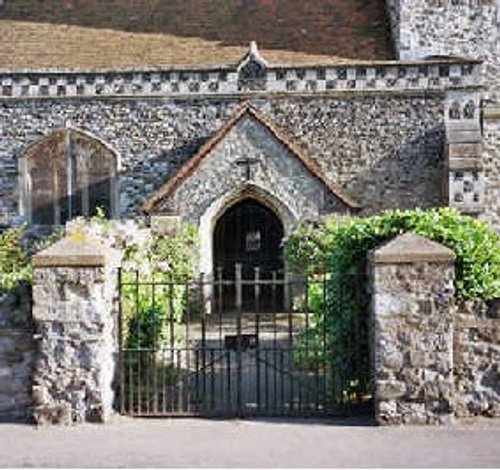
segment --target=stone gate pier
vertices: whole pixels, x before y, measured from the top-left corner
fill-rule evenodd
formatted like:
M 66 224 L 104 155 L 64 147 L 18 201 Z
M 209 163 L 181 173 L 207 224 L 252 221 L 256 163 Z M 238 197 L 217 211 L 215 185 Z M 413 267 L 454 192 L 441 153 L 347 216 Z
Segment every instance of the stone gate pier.
M 34 274 L 33 289 L 33 319 L 36 339 L 38 343 L 33 376 L 33 415 L 37 424 L 65 424 L 87 421 L 105 421 L 112 411 L 114 397 L 113 386 L 117 348 L 118 291 L 116 270 L 120 265 L 122 253 L 104 246 L 99 242 L 83 235 L 74 235 L 65 238 L 33 257 Z
M 407 233 L 394 239 L 370 254 L 369 267 L 372 292 L 372 341 L 375 405 L 375 418 L 379 424 L 444 424 L 449 422 L 453 414 L 454 381 L 453 368 L 454 265 L 455 255 L 450 249 L 427 239 L 411 233 Z
M 385 425 L 414 424 L 447 424 L 457 417 L 487 416 L 500 418 L 500 319 L 498 304 L 479 301 L 460 302 L 454 297 L 455 255 L 450 249 L 411 232 L 395 238 L 370 253 L 368 259 L 368 286 L 371 296 L 371 352 L 373 368 L 374 416 L 377 423 Z M 108 248 L 92 237 L 72 234 L 33 257 L 34 272 L 32 318 L 29 318 L 29 303 L 16 303 L 6 298 L 0 305 L 0 420 L 8 414 L 19 417 L 32 416 L 37 424 L 69 424 L 90 421 L 104 422 L 117 407 L 114 394 L 118 349 L 118 324 L 119 296 L 117 269 L 121 263 L 121 252 Z

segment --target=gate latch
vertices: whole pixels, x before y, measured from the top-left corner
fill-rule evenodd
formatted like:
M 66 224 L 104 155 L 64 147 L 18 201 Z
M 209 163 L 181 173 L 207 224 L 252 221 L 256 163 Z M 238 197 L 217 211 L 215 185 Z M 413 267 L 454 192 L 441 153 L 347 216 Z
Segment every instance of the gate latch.
M 238 343 L 240 340 L 240 345 L 241 351 L 245 351 L 249 349 L 256 349 L 258 345 L 258 336 L 255 334 L 244 334 L 240 335 L 225 335 L 225 349 L 229 350 L 238 351 Z

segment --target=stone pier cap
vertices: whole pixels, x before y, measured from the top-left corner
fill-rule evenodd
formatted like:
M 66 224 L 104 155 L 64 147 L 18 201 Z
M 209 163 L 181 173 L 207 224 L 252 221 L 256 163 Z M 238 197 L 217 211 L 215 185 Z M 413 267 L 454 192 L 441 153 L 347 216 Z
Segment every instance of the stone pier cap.
M 392 264 L 422 262 L 450 262 L 454 261 L 456 257 L 454 252 L 450 249 L 438 243 L 411 232 L 406 232 L 385 243 L 371 253 L 372 261 L 377 264 Z
M 101 267 L 109 265 L 116 265 L 120 263 L 123 255 L 120 251 L 106 246 L 96 238 L 87 235 L 79 234 L 72 234 L 58 241 L 46 249 L 37 254 L 32 257 L 32 265 L 35 267 Z

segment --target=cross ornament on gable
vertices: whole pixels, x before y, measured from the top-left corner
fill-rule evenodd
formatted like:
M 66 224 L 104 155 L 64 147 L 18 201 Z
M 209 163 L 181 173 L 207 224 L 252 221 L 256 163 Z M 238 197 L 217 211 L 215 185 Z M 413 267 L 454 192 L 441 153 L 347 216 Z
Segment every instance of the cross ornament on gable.
M 238 160 L 235 162 L 238 168 L 239 174 L 243 179 L 247 181 L 253 179 L 255 174 L 256 166 L 258 163 L 258 159 L 245 158 Z

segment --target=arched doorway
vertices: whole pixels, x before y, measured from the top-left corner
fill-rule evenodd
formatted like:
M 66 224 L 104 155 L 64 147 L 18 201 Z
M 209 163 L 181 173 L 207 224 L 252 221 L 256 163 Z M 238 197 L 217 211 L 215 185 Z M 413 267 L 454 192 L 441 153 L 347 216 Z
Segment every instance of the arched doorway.
M 218 220 L 215 226 L 213 239 L 214 269 L 215 279 L 236 280 L 236 264 L 242 264 L 242 280 L 253 280 L 256 276 L 256 268 L 259 268 L 259 278 L 263 280 L 283 280 L 283 257 L 282 242 L 284 235 L 284 229 L 281 221 L 273 210 L 253 198 L 246 198 L 231 206 Z M 257 308 L 262 311 L 277 311 L 283 308 L 283 288 L 281 284 L 260 286 Z M 234 309 L 236 305 L 236 289 L 234 285 L 229 285 L 224 287 L 216 300 L 217 307 L 225 311 Z M 242 292 L 242 306 L 244 310 L 252 310 L 256 308 L 255 285 L 243 285 Z

